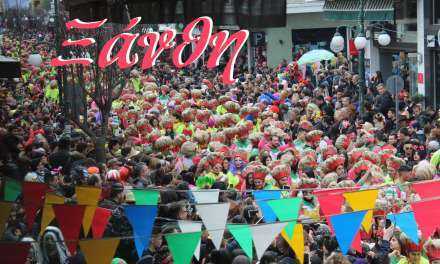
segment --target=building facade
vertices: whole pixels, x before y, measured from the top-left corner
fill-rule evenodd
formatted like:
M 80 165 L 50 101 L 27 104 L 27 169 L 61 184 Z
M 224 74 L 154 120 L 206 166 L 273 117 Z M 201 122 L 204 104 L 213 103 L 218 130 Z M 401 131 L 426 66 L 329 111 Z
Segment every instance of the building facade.
M 427 105 L 440 106 L 440 0 L 365 0 L 365 21 L 366 34 L 368 41 L 365 49 L 366 69 L 367 80 L 375 71 L 381 71 L 385 82 L 391 75 L 400 75 L 404 80 L 407 87 L 412 95 L 420 94 L 425 96 Z M 327 48 L 337 28 L 345 38 L 347 47 L 344 51 L 346 55 L 350 57 L 348 42 L 356 36 L 356 29 L 360 11 L 359 0 L 287 0 L 287 22 L 285 28 L 268 28 L 264 30 L 266 42 L 267 58 L 269 66 L 276 66 L 284 59 L 291 62 L 300 47 L 306 50 L 318 48 Z M 380 46 L 376 38 L 384 29 L 391 37 L 391 43 L 386 46 Z

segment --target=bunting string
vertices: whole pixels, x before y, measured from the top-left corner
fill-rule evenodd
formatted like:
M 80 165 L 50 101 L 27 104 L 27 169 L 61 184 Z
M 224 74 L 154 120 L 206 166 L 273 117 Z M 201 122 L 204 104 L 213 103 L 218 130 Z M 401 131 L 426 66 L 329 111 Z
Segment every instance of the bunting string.
M 296 221 L 299 223 L 311 224 L 322 223 L 324 224 L 328 222 L 325 220 L 318 221 L 308 217 L 304 218 L 299 218 L 294 219 L 290 219 L 286 221 L 276 221 L 276 223 L 291 223 L 292 221 Z M 116 237 L 105 237 L 97 240 L 107 239 L 131 239 L 148 237 L 150 236 L 118 236 Z M 96 240 L 98 239 L 88 238 L 84 238 L 82 239 L 70 240 L 66 239 L 62 240 L 52 240 L 55 242 L 74 242 L 79 241 Z M 410 203 L 411 204 L 436 200 L 440 200 L 440 196 L 436 196 L 438 197 L 433 197 L 425 199 L 422 199 L 418 201 Z M 161 220 L 172 222 L 176 222 L 177 224 L 178 219 L 174 219 L 162 217 L 156 217 L 156 219 Z M 342 212 L 344 213 L 332 214 L 325 215 L 322 217 L 328 217 L 346 214 L 353 213 L 351 212 Z M 269 225 L 274 223 L 263 223 L 261 224 L 249 224 L 250 227 L 254 226 Z M 203 231 L 219 231 L 225 229 L 223 228 L 219 229 L 203 229 Z M 39 243 L 36 241 L 20 241 L 20 243 Z M 359 211 L 357 212 L 373 210 L 377 208 L 367 208 L 367 209 Z M 1 241 L 7 243 L 16 243 L 18 242 L 12 241 Z M 197 223 L 202 223 L 202 221 L 191 221 Z M 176 228 L 178 227 L 176 224 Z

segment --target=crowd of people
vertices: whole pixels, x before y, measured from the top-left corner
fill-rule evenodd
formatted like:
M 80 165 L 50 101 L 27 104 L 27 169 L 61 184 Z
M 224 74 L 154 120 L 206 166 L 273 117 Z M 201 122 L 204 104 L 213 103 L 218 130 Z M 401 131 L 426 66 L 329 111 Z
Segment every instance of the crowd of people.
M 433 263 L 440 260 L 440 229 L 428 240 L 415 244 L 397 228 L 384 219 L 387 213 L 409 210 L 409 203 L 420 199 L 408 183 L 437 179 L 440 162 L 440 111 L 412 98 L 406 86 L 397 96 L 388 92 L 379 71 L 368 80 L 363 108 L 359 103 L 359 76 L 348 70 L 347 60 L 339 59 L 318 67 L 307 66 L 305 70 L 295 62 L 282 61 L 277 68 L 270 68 L 263 62 L 250 72 L 241 69 L 235 73 L 237 83 L 224 86 L 218 73 L 203 66 L 176 70 L 170 65 L 159 64 L 148 73 L 133 69 L 119 99 L 114 101 L 109 122 L 105 163 L 98 163 L 95 156 L 95 142 L 64 116 L 60 107 L 56 69 L 50 67 L 50 59 L 56 56 L 53 46 L 53 35 L 46 32 L 28 31 L 20 42 L 11 32 L 5 31 L 3 38 L 3 54 L 21 59 L 22 77 L 16 80 L 2 80 L 0 84 L 0 176 L 4 184 L 6 177 L 23 182 L 43 182 L 67 201 L 75 203 L 75 185 L 102 187 L 103 193 L 99 206 L 113 210 L 104 237 L 126 237 L 133 234 L 121 205 L 134 203 L 132 188 L 152 188 L 160 190 L 159 209 L 150 245 L 138 260 L 132 238 L 122 240 L 112 263 L 172 263 L 172 258 L 163 235 L 178 231 L 177 220 L 199 220 L 192 197 L 186 191 L 201 189 L 221 189 L 219 201 L 231 203 L 228 222 L 253 224 L 262 223 L 260 211 L 252 195 L 252 190 L 283 190 L 286 195 L 303 199 L 299 220 L 304 225 L 305 263 Z M 362 251 L 351 250 L 346 256 L 340 253 L 337 242 L 320 210 L 314 191 L 327 188 L 380 188 L 371 232 L 362 232 Z M 202 235 L 200 261 L 193 259 L 193 263 L 252 263 L 231 235 L 226 231 L 221 249 L 216 249 L 206 232 Z M 20 241 L 26 238 L 39 239 L 41 212 L 32 231 L 26 227 L 24 210 L 18 197 L 2 239 L 10 241 Z M 35 250 L 28 263 L 84 263 L 81 251 L 71 257 L 59 240 Z M 279 235 L 261 259 L 259 263 L 301 263 L 284 238 Z M 88 112 L 86 118 L 91 123 L 99 123 L 99 108 L 87 97 Z M 37 68 L 28 64 L 29 55 L 38 51 L 44 62 Z M 399 97 L 399 112 L 395 112 L 395 96 Z M 340 212 L 348 212 L 352 209 L 345 203 Z

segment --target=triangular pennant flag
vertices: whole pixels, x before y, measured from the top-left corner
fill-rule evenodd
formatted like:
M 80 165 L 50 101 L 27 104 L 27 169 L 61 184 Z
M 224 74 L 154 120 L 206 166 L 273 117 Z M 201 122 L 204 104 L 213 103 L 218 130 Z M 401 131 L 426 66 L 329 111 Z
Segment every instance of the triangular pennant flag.
M 82 223 L 83 228 L 84 232 L 84 235 L 87 236 L 89 232 L 94 216 L 97 206 L 93 206 L 89 205 L 91 206 L 86 206 Z
M 387 219 L 391 220 L 394 224 L 396 226 L 404 233 L 405 233 L 408 238 L 412 240 L 415 244 L 419 243 L 418 233 L 418 229 L 414 214 L 413 212 L 401 212 L 403 213 L 391 214 L 387 215 Z
M 198 222 L 182 220 L 179 220 L 178 223 L 179 227 L 182 232 L 183 233 L 187 233 L 200 232 L 202 228 L 202 223 Z M 200 257 L 200 251 L 201 239 L 200 239 L 195 249 L 194 254 L 194 255 L 198 261 Z
M 343 194 L 347 201 L 354 211 L 368 210 L 362 224 L 363 227 L 367 233 L 370 231 L 373 217 L 373 209 L 374 209 L 379 190 L 377 189 L 373 189 L 371 190 L 365 190 L 353 192 L 348 192 Z
M 98 203 L 102 190 L 101 188 L 91 187 L 82 187 L 78 186 L 74 188 L 76 189 L 75 190 L 78 204 L 83 205 L 91 205 L 96 206 Z
M 288 223 L 275 223 L 271 224 L 254 225 L 250 227 L 255 247 L 258 260 L 262 257 L 264 253 L 269 246 L 270 244 L 281 231 L 287 224 Z
M 292 237 L 289 237 L 286 232 L 286 228 L 283 229 L 281 233 L 282 236 L 287 242 L 294 252 L 301 264 L 304 263 L 304 233 L 302 224 L 296 224 L 294 228 L 293 235 Z
M 197 204 L 196 207 L 198 215 L 200 216 L 204 224 L 210 235 L 212 241 L 217 249 L 220 249 L 221 243 L 223 238 L 224 230 L 225 228 L 229 210 L 229 203 L 221 203 L 217 204 Z
M 253 194 L 258 206 L 262 212 L 263 218 L 266 223 L 272 223 L 276 221 L 276 215 L 267 203 L 269 200 L 273 200 L 280 199 L 281 197 L 281 191 L 275 190 L 277 191 L 271 190 L 263 190 L 261 191 L 254 191 Z
M 267 203 L 275 213 L 280 221 L 292 221 L 286 226 L 285 230 L 288 235 L 291 236 L 293 235 L 295 224 L 296 224 L 302 200 L 301 198 L 290 198 L 286 199 L 281 199 L 268 201 Z
M 32 229 L 32 226 L 34 222 L 37 211 L 43 206 L 45 194 L 47 189 L 47 185 L 43 183 L 25 182 L 23 185 L 23 204 L 25 209 L 26 215 L 27 225 L 28 229 Z
M 422 234 L 423 238 L 428 239 L 436 229 L 436 228 L 440 227 L 440 200 L 431 200 L 419 202 L 412 203 L 411 206 L 414 212 L 414 215 Z
M 77 198 L 78 204 L 83 205 L 87 205 L 85 210 L 84 217 L 82 223 L 84 233 L 86 236 L 89 232 L 94 215 L 102 190 L 101 188 L 91 187 L 83 187 L 77 186 L 75 189 L 76 194 Z
M 26 263 L 26 262 L 31 244 L 29 243 L 21 243 L 17 242 L 13 243 L 9 242 L 0 242 L 0 249 L 1 263 L 10 264 Z
M 330 223 L 330 216 L 332 215 L 341 213 L 342 206 L 344 203 L 345 198 L 343 197 L 344 190 L 338 190 L 338 191 L 323 193 L 316 193 L 319 204 L 320 210 L 320 212 L 325 216 L 327 223 L 329 223 L 330 232 L 333 234 L 334 233 L 333 228 Z
M 13 203 L 6 202 L 0 201 L 0 238 L 3 237 L 3 234 L 5 230 L 5 226 L 9 218 L 10 213 L 12 208 Z
M 440 180 L 437 180 L 433 181 L 429 181 L 414 183 L 413 182 L 412 187 L 422 200 L 429 198 L 437 197 L 440 196 Z
M 201 238 L 201 232 L 194 232 L 192 233 L 174 233 L 166 234 L 165 236 L 168 246 L 173 257 L 173 264 L 190 264 L 193 254 L 194 256 L 194 251 L 197 245 Z
M 89 264 L 111 263 L 116 250 L 119 244 L 120 238 L 105 238 L 107 239 L 102 239 L 84 240 L 79 242 L 81 250 L 84 254 L 85 260 Z
M 351 245 L 356 234 L 359 230 L 361 224 L 365 216 L 367 211 L 357 211 L 355 212 L 347 213 L 338 215 L 330 216 L 330 220 L 333 226 L 339 246 L 343 254 L 347 253 Z
M 205 190 L 196 190 L 192 191 L 192 193 L 194 197 L 196 203 L 199 204 L 214 203 L 218 203 L 219 199 L 219 190 L 217 189 L 209 189 Z
M 135 200 L 136 205 L 156 205 L 158 204 L 158 200 L 160 195 L 159 191 L 155 190 L 132 190 L 133 194 L 134 194 Z
M 16 201 L 17 198 L 20 194 L 22 190 L 22 186 L 20 182 L 12 179 L 6 179 L 4 187 L 4 200 L 7 201 Z
M 351 249 L 352 248 L 358 252 L 362 253 L 363 248 L 362 250 L 361 237 L 361 232 L 359 232 L 361 231 L 357 232 L 355 236 L 351 245 Z
M 81 225 L 85 210 L 85 206 L 81 205 L 71 205 L 64 204 L 60 205 L 53 205 L 53 209 L 55 214 L 58 225 L 64 237 L 67 246 L 71 254 L 74 255 L 76 251 L 78 241 L 77 241 L 80 233 Z
M 253 253 L 252 234 L 249 225 L 245 224 L 228 224 L 227 227 L 230 232 L 243 250 L 246 254 L 252 261 L 253 258 Z
M 134 235 L 134 239 L 137 252 L 139 258 L 141 258 L 144 250 L 149 244 L 153 226 L 155 218 L 157 214 L 157 205 L 130 205 L 128 206 L 124 206 L 124 211 L 129 221 L 132 226 Z
M 42 216 L 40 230 L 40 234 L 42 234 L 46 228 L 55 217 L 55 213 L 54 213 L 52 205 L 55 204 L 64 204 L 64 197 L 56 195 L 57 194 L 51 193 L 46 193 Z
M 97 239 L 102 238 L 103 235 L 109 221 L 110 217 L 112 214 L 111 210 L 110 210 L 103 208 L 98 207 L 95 211 L 94 217 L 92 221 L 92 234 L 94 239 Z

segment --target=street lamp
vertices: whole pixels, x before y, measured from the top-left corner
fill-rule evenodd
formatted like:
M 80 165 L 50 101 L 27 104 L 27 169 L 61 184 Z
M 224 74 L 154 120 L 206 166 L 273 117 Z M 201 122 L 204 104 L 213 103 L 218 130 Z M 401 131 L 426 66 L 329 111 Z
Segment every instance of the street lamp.
M 391 37 L 390 36 L 386 31 L 382 31 L 379 35 L 378 38 L 378 42 L 381 46 L 385 46 L 389 45 L 391 41 Z
M 355 46 L 357 50 L 364 50 L 366 46 L 367 40 L 364 34 L 363 33 L 359 33 L 357 37 L 355 38 L 354 43 Z
M 331 41 L 330 46 L 331 50 L 336 53 L 342 51 L 344 48 L 344 39 L 340 33 L 338 32 L 337 31 L 334 35 L 334 36 Z

